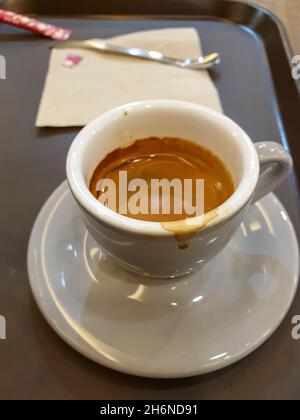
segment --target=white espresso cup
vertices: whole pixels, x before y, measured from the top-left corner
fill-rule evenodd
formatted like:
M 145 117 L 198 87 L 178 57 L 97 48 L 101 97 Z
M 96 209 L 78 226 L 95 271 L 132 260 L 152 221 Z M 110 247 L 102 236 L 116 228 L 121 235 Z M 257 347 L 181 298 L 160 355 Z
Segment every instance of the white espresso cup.
M 272 142 L 253 143 L 245 132 L 234 122 L 225 116 L 210 109 L 196 104 L 181 101 L 165 100 L 151 100 L 132 103 L 116 108 L 98 117 L 81 130 L 71 145 L 67 159 L 67 177 L 70 189 L 79 206 L 86 228 L 101 248 L 117 262 L 127 269 L 146 276 L 171 278 L 187 274 L 200 269 L 204 264 L 219 253 L 237 230 L 251 204 L 271 191 L 286 177 L 292 166 L 292 160 L 289 154 L 280 144 Z M 222 160 L 230 172 L 234 183 L 235 190 L 232 196 L 210 214 L 190 219 L 184 227 L 180 223 L 174 226 L 174 230 L 167 229 L 158 222 L 140 221 L 117 213 L 100 203 L 89 191 L 89 182 L 96 167 L 109 153 L 118 148 L 126 147 L 138 139 L 145 139 L 151 137 L 162 137 L 177 138 L 191 141 L 208 149 Z M 186 238 L 186 246 L 182 247 L 178 242 L 179 235 Z

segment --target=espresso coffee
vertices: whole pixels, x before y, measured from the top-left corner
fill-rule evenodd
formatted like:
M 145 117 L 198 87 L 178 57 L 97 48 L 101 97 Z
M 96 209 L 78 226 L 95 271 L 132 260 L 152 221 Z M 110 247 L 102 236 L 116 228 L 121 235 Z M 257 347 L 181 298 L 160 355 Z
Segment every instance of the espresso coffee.
M 121 214 L 133 218 L 146 221 L 164 222 L 177 221 L 198 215 L 199 203 L 203 201 L 202 214 L 207 213 L 221 205 L 233 194 L 234 186 L 231 175 L 223 162 L 212 152 L 190 141 L 174 138 L 160 138 L 153 137 L 139 140 L 127 147 L 117 149 L 108 154 L 97 166 L 91 178 L 89 188 L 91 193 L 105 205 Z M 168 203 L 164 194 L 169 194 L 170 202 Z M 162 186 L 165 181 L 169 181 L 169 189 L 166 184 Z M 115 193 L 115 198 L 111 198 L 111 193 Z M 181 192 L 179 186 L 183 186 Z M 108 193 L 111 187 L 110 196 Z

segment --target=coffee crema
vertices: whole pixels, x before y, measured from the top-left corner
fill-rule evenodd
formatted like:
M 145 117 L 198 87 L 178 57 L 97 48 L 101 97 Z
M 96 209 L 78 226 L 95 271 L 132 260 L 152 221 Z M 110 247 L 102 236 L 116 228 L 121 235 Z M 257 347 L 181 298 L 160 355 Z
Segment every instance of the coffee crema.
M 234 193 L 234 186 L 231 175 L 222 160 L 209 150 L 193 142 L 177 138 L 163 138 L 152 137 L 138 140 L 127 147 L 117 149 L 108 154 L 97 166 L 91 178 L 89 188 L 94 197 L 101 200 L 109 187 L 101 187 L 101 183 L 104 179 L 112 181 L 116 187 L 115 192 L 116 197 L 113 209 L 109 202 L 102 201 L 104 205 L 128 217 L 141 220 L 165 223 L 182 220 L 196 216 L 200 200 L 203 200 L 202 213 L 208 213 L 215 209 L 225 202 Z M 170 181 L 171 188 L 154 188 L 154 180 L 166 180 Z M 124 175 L 129 186 L 132 180 L 132 186 L 124 193 L 121 187 L 124 183 Z M 143 184 L 149 188 L 141 195 L 141 182 L 133 184 L 136 179 L 143 180 Z M 139 204 L 141 208 L 141 200 L 147 207 L 145 212 L 136 212 Z M 165 204 L 165 193 L 169 193 L 170 205 Z M 135 202 L 135 212 L 131 211 L 130 200 Z M 187 197 L 187 180 L 189 180 L 189 190 L 191 197 Z M 181 184 L 184 188 L 179 195 L 177 188 Z M 197 194 L 202 191 L 200 199 Z M 173 184 L 172 180 L 176 180 L 177 184 Z M 204 180 L 203 185 L 198 181 Z

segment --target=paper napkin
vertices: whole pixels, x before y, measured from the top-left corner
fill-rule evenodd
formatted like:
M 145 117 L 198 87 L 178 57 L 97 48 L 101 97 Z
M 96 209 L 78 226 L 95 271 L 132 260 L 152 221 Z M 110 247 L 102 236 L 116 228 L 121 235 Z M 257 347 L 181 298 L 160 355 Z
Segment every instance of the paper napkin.
M 76 126 L 82 126 L 101 114 L 117 106 L 134 101 L 153 99 L 173 99 L 184 100 L 205 105 L 222 113 L 222 109 L 218 93 L 207 71 L 181 69 L 176 67 L 140 59 L 96 52 L 83 49 L 53 49 L 51 53 L 50 62 L 36 122 L 36 127 L 51 126 L 55 127 Z M 156 50 L 168 55 L 181 58 L 190 57 L 194 58 L 201 55 L 201 47 L 199 38 L 195 28 L 176 28 L 146 31 L 128 34 L 111 38 L 106 41 L 117 45 L 135 47 L 151 50 Z M 64 65 L 66 58 L 71 55 L 75 55 L 80 58 L 73 67 Z

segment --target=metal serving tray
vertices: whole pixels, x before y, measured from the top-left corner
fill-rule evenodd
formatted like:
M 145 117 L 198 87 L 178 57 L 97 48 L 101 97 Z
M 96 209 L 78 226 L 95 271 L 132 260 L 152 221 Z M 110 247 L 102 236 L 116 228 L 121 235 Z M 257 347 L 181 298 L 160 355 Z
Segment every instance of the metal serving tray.
M 0 230 L 3 249 L 0 255 L 0 313 L 7 317 L 8 340 L 0 342 L 0 398 L 146 398 L 156 399 L 171 398 L 300 398 L 300 343 L 291 339 L 291 317 L 300 313 L 299 291 L 288 317 L 270 340 L 256 352 L 234 366 L 210 375 L 184 380 L 149 380 L 127 376 L 107 369 L 90 362 L 68 347 L 47 325 L 31 297 L 26 270 L 26 250 L 31 227 L 40 208 L 49 195 L 65 178 L 65 160 L 68 148 L 79 128 L 53 129 L 35 129 L 34 123 L 48 64 L 50 40 L 36 36 L 16 28 L 0 24 L 0 54 L 5 56 L 7 64 L 7 79 L 0 81 L 0 98 L 1 106 L 0 183 L 2 200 L 0 212 Z M 251 4 L 224 0 L 156 0 L 130 1 L 112 0 L 104 2 L 94 0 L 53 2 L 53 0 L 21 1 L 0 1 L 0 7 L 37 16 L 51 22 L 73 29 L 73 38 L 107 37 L 128 32 L 165 27 L 194 26 L 199 32 L 205 52 L 217 50 L 221 53 L 222 63 L 212 75 L 220 94 L 225 113 L 243 127 L 255 141 L 270 140 L 281 142 L 292 151 L 296 169 L 288 181 L 276 191 L 289 212 L 299 236 L 300 232 L 297 176 L 300 180 L 299 134 L 300 130 L 300 86 L 291 76 L 291 50 L 283 26 L 272 14 Z

